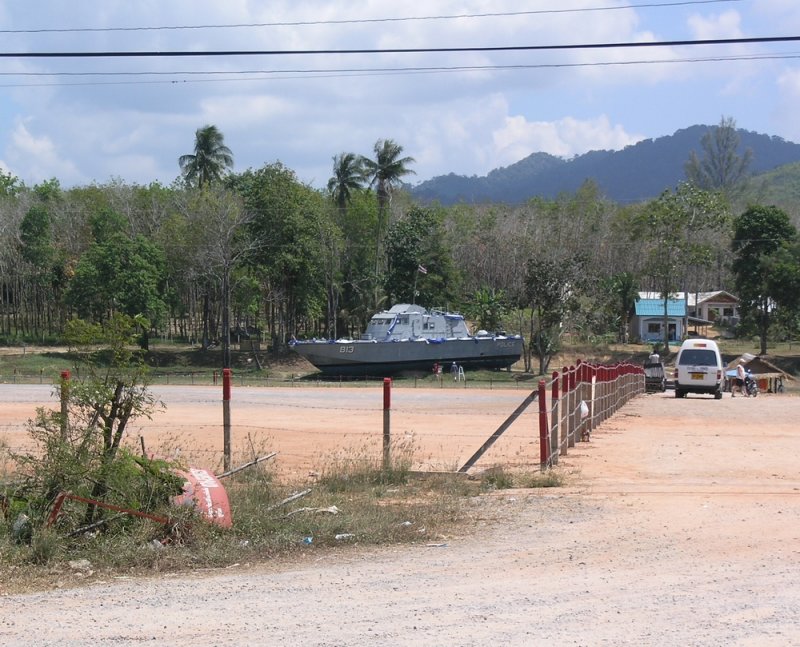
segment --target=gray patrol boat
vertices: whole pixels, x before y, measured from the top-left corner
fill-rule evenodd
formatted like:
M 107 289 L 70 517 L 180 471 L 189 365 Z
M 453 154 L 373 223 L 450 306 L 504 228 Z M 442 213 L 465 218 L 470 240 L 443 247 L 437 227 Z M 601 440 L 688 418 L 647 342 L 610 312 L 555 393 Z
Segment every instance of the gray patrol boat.
M 491 369 L 508 368 L 520 359 L 523 349 L 522 336 L 480 331 L 472 335 L 462 315 L 437 309 L 427 310 L 421 306 L 409 304 L 397 304 L 389 310 L 375 314 L 371 319 L 366 330 L 359 339 L 316 340 L 291 341 L 291 348 L 310 362 L 325 375 L 386 377 L 408 372 L 412 373 L 429 372 L 438 364 L 447 373 L 453 363 L 465 369 Z

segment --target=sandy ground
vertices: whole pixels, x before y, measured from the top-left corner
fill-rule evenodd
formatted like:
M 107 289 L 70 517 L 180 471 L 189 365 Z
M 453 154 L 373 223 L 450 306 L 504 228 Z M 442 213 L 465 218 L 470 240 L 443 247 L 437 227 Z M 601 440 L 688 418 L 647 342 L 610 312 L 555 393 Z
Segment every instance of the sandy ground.
M 304 477 L 323 468 L 333 454 L 346 460 L 366 456 L 381 456 L 383 435 L 383 384 L 369 386 L 348 387 L 234 387 L 231 400 L 231 431 L 234 465 L 271 452 L 279 452 L 273 464 L 281 473 Z M 403 448 L 412 449 L 416 468 L 426 470 L 452 470 L 460 468 L 530 392 L 528 388 L 476 389 L 460 387 L 450 380 L 440 388 L 395 387 L 391 392 L 390 435 L 399 452 Z M 153 391 L 165 406 L 149 419 L 140 419 L 130 426 L 129 438 L 138 449 L 138 436 L 143 436 L 147 450 L 171 459 L 176 455 L 192 464 L 221 471 L 223 441 L 221 387 L 181 386 L 153 386 Z M 36 406 L 58 407 L 51 385 L 0 385 L 0 438 L 15 449 L 31 449 L 26 432 L 26 421 L 35 415 Z M 530 407 L 502 437 L 480 465 L 528 465 L 539 460 L 537 414 Z
M 800 522 L 800 435 L 797 422 L 800 398 L 764 395 L 756 399 L 691 397 L 677 401 L 669 393 L 640 396 L 596 430 L 590 443 L 579 443 L 560 464 L 574 474 L 572 486 L 556 490 L 501 492 L 475 502 L 475 532 L 427 545 L 319 552 L 312 544 L 299 564 L 241 565 L 224 570 L 182 576 L 100 582 L 81 589 L 0 597 L 0 645 L 137 645 L 143 642 L 168 645 L 311 645 L 315 646 L 398 645 L 800 645 Z M 445 393 L 419 393 L 421 412 L 396 393 L 398 430 L 424 437 L 426 429 L 443 429 L 430 446 L 431 461 L 450 431 L 466 446 L 467 427 L 496 399 L 510 398 L 482 423 L 492 428 L 521 400 L 521 393 L 466 392 L 458 414 L 445 414 Z M 301 400 L 280 415 L 263 406 L 259 428 L 297 432 L 322 414 L 332 429 L 356 396 L 347 388 L 331 409 L 324 394 L 309 395 L 318 405 L 310 408 Z M 533 418 L 514 423 L 506 444 L 489 461 L 532 451 Z M 346 431 L 352 434 L 360 414 L 347 413 Z M 369 425 L 381 420 L 366 403 L 354 410 L 369 412 Z M 487 507 L 499 512 L 500 522 L 485 522 Z M 0 417 L 4 435 L 12 436 L 14 423 Z M 404 408 L 412 422 L 400 425 Z

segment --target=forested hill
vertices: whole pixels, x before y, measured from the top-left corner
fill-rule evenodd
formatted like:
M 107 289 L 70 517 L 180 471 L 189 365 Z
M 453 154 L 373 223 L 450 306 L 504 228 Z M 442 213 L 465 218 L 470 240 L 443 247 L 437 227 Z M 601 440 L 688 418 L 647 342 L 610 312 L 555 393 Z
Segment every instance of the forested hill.
M 622 203 L 630 203 L 654 198 L 685 179 L 684 166 L 693 150 L 702 158 L 701 138 L 712 126 L 696 125 L 667 136 L 643 141 L 619 151 L 594 151 L 566 160 L 544 153 L 535 153 L 512 165 L 491 171 L 487 176 L 469 177 L 452 174 L 432 178 L 411 189 L 412 194 L 422 202 L 439 202 L 443 204 L 500 202 L 511 204 L 520 203 L 536 196 L 552 198 L 563 192 L 574 192 L 588 179 L 594 180 L 609 199 Z M 747 147 L 754 151 L 750 171 L 756 175 L 789 163 L 800 161 L 800 145 L 780 138 L 739 129 L 741 155 Z

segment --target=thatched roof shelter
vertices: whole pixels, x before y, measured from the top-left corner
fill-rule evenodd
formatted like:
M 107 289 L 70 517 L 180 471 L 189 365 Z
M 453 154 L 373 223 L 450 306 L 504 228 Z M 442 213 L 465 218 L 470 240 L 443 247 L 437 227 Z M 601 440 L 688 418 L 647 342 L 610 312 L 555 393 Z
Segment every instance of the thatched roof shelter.
M 744 353 L 739 357 L 732 361 L 727 366 L 727 371 L 735 371 L 739 364 L 743 364 L 759 382 L 759 387 L 763 390 L 767 390 L 772 393 L 782 391 L 782 380 L 794 380 L 793 376 L 771 363 L 766 358 L 748 353 Z

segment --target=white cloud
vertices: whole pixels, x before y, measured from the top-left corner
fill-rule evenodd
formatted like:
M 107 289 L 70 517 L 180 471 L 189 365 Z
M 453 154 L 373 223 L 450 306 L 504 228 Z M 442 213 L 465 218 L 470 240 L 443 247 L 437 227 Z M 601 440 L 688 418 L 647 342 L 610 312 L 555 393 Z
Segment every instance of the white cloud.
M 688 22 L 693 38 L 704 40 L 712 39 L 733 38 L 739 38 L 743 36 L 741 25 L 741 16 L 738 11 L 730 10 L 717 15 L 705 16 L 694 14 L 690 17 Z
M 497 161 L 505 164 L 515 162 L 534 152 L 545 152 L 562 157 L 570 157 L 594 150 L 619 150 L 644 138 L 642 135 L 628 134 L 620 124 L 612 126 L 607 116 L 604 115 L 593 119 L 583 120 L 568 117 L 552 122 L 531 122 L 520 116 L 511 116 L 506 119 L 504 127 L 492 133 Z
M 331 157 L 346 150 L 369 155 L 377 138 L 395 138 L 416 161 L 417 181 L 445 173 L 483 174 L 540 150 L 567 157 L 594 149 L 618 149 L 642 138 L 662 135 L 721 114 L 730 114 L 748 126 L 764 132 L 778 106 L 775 70 L 765 62 L 603 65 L 610 61 L 630 64 L 642 59 L 681 58 L 695 53 L 679 48 L 621 50 L 486 52 L 261 57 L 3 61 L 0 71 L 77 72 L 170 72 L 501 65 L 522 68 L 430 73 L 342 75 L 329 78 L 295 72 L 282 81 L 259 72 L 260 80 L 226 80 L 220 76 L 8 77 L 10 83 L 55 83 L 46 87 L 0 88 L 0 121 L 18 126 L 0 132 L 0 156 L 27 183 L 56 176 L 66 185 L 115 177 L 131 182 L 170 181 L 178 175 L 177 157 L 191 150 L 195 129 L 209 123 L 219 126 L 234 154 L 236 171 L 280 160 L 303 180 L 322 187 L 330 175 Z M 659 40 L 769 33 L 763 25 L 788 24 L 799 16 L 796 0 L 764 0 L 736 11 L 702 13 L 698 7 L 622 8 L 607 11 L 563 12 L 471 18 L 274 26 L 253 28 L 3 35 L 7 50 L 90 50 L 313 49 L 524 45 Z M 0 2 L 0 22 L 3 26 L 80 27 L 119 27 L 385 19 L 389 17 L 510 12 L 519 9 L 499 0 L 443 0 L 435 4 L 414 0 L 391 7 L 381 0 L 274 2 L 181 0 L 127 3 L 87 0 L 71 5 L 44 0 L 37 5 Z M 793 83 L 787 75 L 782 87 L 787 112 L 777 135 L 788 136 L 795 120 L 788 116 Z M 572 0 L 570 9 L 597 7 L 595 0 Z M 581 63 L 587 67 L 529 67 Z M 768 17 L 777 15 L 787 19 L 778 23 Z
M 60 156 L 52 140 L 46 135 L 37 136 L 31 132 L 26 124 L 22 122 L 17 122 L 12 132 L 11 140 L 6 152 L 13 173 L 26 180 L 36 183 L 55 177 L 67 184 L 85 180 L 81 176 L 74 162 Z

